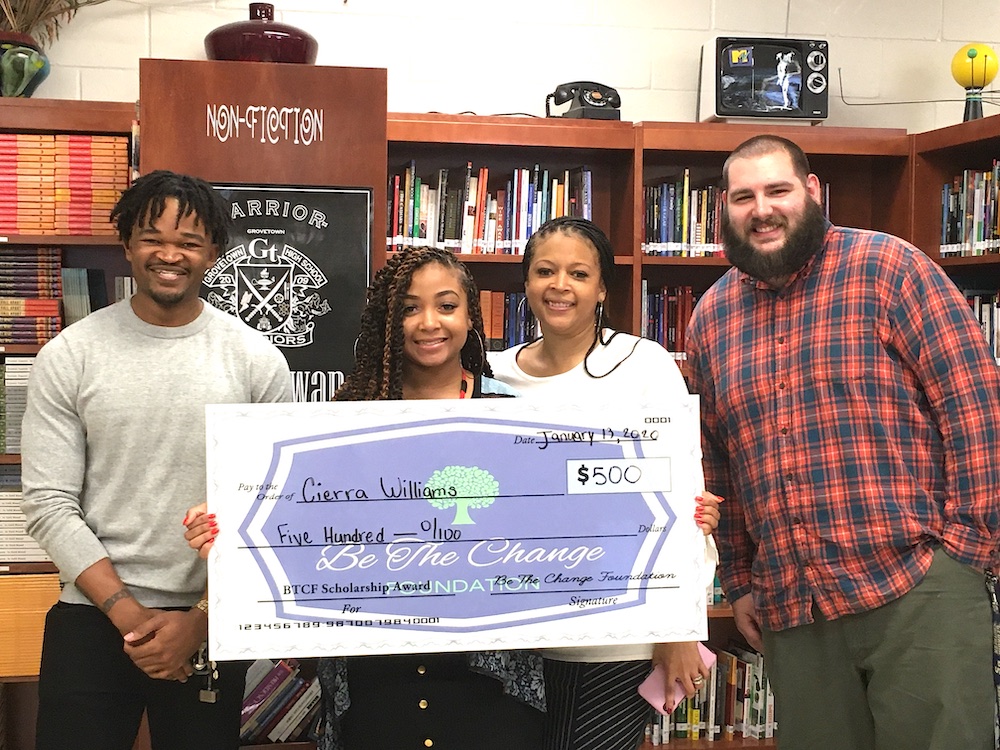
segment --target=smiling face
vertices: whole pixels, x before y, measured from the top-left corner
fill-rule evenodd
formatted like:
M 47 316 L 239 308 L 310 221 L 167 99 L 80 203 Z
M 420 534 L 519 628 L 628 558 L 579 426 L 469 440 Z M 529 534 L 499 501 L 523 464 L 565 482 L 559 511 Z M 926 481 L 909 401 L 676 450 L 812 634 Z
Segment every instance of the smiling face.
M 195 319 L 201 311 L 201 302 L 198 296 L 203 277 L 216 259 L 218 251 L 195 213 L 178 218 L 178 202 L 176 198 L 167 198 L 162 216 L 151 220 L 149 216 L 134 228 L 125 249 L 126 258 L 131 264 L 137 290 L 132 300 L 132 308 L 142 320 L 156 325 L 171 326 L 183 325 Z
M 735 266 L 755 277 L 781 287 L 793 273 L 804 265 L 820 247 L 825 231 L 825 220 L 819 204 L 822 189 L 815 174 L 808 174 L 804 181 L 796 172 L 789 154 L 781 149 L 759 155 L 734 159 L 728 166 L 728 180 L 723 217 L 723 234 L 726 256 Z
M 466 293 L 458 272 L 432 261 L 412 272 L 410 285 L 402 300 L 403 312 L 403 345 L 404 367 L 415 367 L 429 370 L 444 369 L 461 370 L 461 353 L 472 325 Z
M 544 338 L 584 336 L 593 337 L 597 304 L 606 298 L 606 288 L 602 277 L 596 249 L 579 234 L 557 231 L 545 237 L 535 246 L 525 282 L 526 297 L 531 310 L 539 321 Z

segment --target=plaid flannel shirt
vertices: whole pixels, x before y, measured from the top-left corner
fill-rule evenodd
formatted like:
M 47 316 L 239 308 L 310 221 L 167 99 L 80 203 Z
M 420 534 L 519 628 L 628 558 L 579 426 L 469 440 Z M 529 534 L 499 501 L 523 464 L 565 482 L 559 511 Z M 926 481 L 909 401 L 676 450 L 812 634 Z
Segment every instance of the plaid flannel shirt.
M 702 399 L 706 488 L 726 498 L 718 533 L 721 581 L 730 602 L 752 591 L 762 625 L 778 631 L 812 621 L 813 604 L 828 619 L 873 609 L 906 593 L 924 576 L 937 544 L 958 561 L 980 569 L 996 564 L 1000 521 L 1000 372 L 966 300 L 940 268 L 918 249 L 890 235 L 830 226 L 822 249 L 778 291 L 733 268 L 698 303 L 687 334 L 689 385 Z

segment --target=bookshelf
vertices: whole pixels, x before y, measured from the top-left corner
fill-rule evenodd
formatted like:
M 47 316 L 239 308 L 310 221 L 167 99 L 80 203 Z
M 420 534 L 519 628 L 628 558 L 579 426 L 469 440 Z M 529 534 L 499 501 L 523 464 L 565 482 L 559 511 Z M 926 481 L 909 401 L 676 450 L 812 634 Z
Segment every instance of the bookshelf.
M 390 172 L 413 160 L 420 175 L 432 176 L 439 168 L 454 168 L 472 161 L 474 173 L 481 165 L 489 168 L 491 190 L 501 187 L 516 168 L 533 168 L 536 164 L 554 174 L 582 166 L 588 166 L 593 172 L 593 219 L 608 232 L 616 250 L 616 262 L 621 272 L 609 291 L 617 303 L 611 314 L 614 324 L 625 329 L 631 328 L 630 311 L 639 299 L 633 295 L 632 283 L 634 223 L 633 185 L 635 178 L 635 145 L 634 126 L 630 123 L 601 121 L 389 113 L 387 123 L 387 153 Z M 524 290 L 519 256 L 461 254 L 461 260 L 467 260 L 478 285 L 485 289 L 508 292 Z
M 727 123 L 641 123 L 427 114 L 388 113 L 386 132 L 388 169 L 392 170 L 413 159 L 425 174 L 467 163 L 490 166 L 491 180 L 536 163 L 555 171 L 588 165 L 594 173 L 593 219 L 608 232 L 615 246 L 618 276 L 611 289 L 613 324 L 632 332 L 641 331 L 641 288 L 644 279 L 651 287 L 685 283 L 702 292 L 729 268 L 723 257 L 649 257 L 641 251 L 643 186 L 648 181 L 688 166 L 707 180 L 718 179 L 726 156 L 740 142 L 758 132 L 772 132 L 796 140 L 809 154 L 814 172 L 830 184 L 831 219 L 836 223 L 886 230 L 914 242 L 944 267 L 957 280 L 974 279 L 977 285 L 1000 286 L 1000 255 L 940 259 L 941 185 L 966 168 L 987 169 L 1000 153 L 1000 117 L 996 116 L 913 135 L 897 129 L 814 127 L 764 124 L 760 127 Z M 0 132 L 129 133 L 135 109 L 132 103 L 117 103 L 7 99 L 0 106 Z M 114 236 L 0 236 L 0 243 L 63 246 L 67 265 L 100 265 L 111 270 L 121 256 Z M 520 255 L 463 255 L 481 288 L 508 292 L 522 289 Z M 715 606 L 709 613 L 711 641 L 722 646 L 736 633 L 729 608 Z M 739 739 L 733 741 L 671 740 L 678 748 L 776 748 L 775 741 Z M 380 245 L 384 224 L 377 221 L 373 234 L 373 272 L 383 263 Z M 16 691 L 8 694 L 8 715 L 23 714 L 24 695 Z M 0 681 L 19 680 L 12 687 L 32 689 L 30 669 L 24 675 L 0 675 Z M 37 347 L 7 344 L 0 354 L 31 354 Z M 287 743 L 266 747 L 313 748 L 313 743 Z M 19 463 L 19 456 L 0 456 L 0 463 Z
M 913 179 L 910 238 L 915 244 L 937 260 L 960 286 L 1000 288 L 1000 257 L 997 253 L 968 257 L 941 257 L 938 250 L 941 240 L 941 187 L 967 169 L 990 170 L 993 160 L 1000 157 L 1000 117 L 993 116 L 913 135 L 911 156 Z
M 58 576 L 52 564 L 16 563 L 4 566 L 0 579 L 2 609 L 0 639 L 10 653 L 0 654 L 0 682 L 5 694 L 6 739 L 10 748 L 33 747 L 35 708 L 37 704 L 36 685 L 41 642 L 40 636 L 45 614 L 59 594 Z M 135 110 L 134 104 L 127 103 L 8 98 L 0 103 L 0 133 L 80 134 L 130 136 Z M 110 277 L 127 269 L 117 237 L 112 234 L 92 235 L 18 234 L 0 232 L 0 241 L 3 245 L 56 246 L 63 248 L 63 264 L 72 267 L 98 266 L 106 269 Z M 2 344 L 0 348 L 0 360 L 9 355 L 29 355 L 37 353 L 41 345 L 21 344 Z M 20 455 L 0 455 L 0 465 L 20 464 Z

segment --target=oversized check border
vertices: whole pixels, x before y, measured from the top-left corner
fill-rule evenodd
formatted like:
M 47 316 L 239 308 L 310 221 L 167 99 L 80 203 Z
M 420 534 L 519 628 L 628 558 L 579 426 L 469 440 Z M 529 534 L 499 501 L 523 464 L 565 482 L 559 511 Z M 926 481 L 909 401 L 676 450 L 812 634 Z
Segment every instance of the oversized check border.
M 208 502 L 221 527 L 209 561 L 210 649 L 215 660 L 644 643 L 707 638 L 706 586 L 713 574 L 704 539 L 693 519 L 695 496 L 702 488 L 697 397 L 666 404 L 551 405 L 520 399 L 207 406 Z

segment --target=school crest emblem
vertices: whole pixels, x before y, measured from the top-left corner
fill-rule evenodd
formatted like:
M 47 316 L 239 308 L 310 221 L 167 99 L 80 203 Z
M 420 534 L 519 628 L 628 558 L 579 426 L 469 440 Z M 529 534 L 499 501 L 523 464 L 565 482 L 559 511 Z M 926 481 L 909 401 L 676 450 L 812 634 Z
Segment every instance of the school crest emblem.
M 310 258 L 287 243 L 274 243 L 265 238 L 257 238 L 232 248 L 216 261 L 203 280 L 208 290 L 207 300 L 216 307 L 240 318 L 243 322 L 262 333 L 277 346 L 287 348 L 305 347 L 313 343 L 314 319 L 332 311 L 329 302 L 319 291 L 327 284 L 326 275 Z

